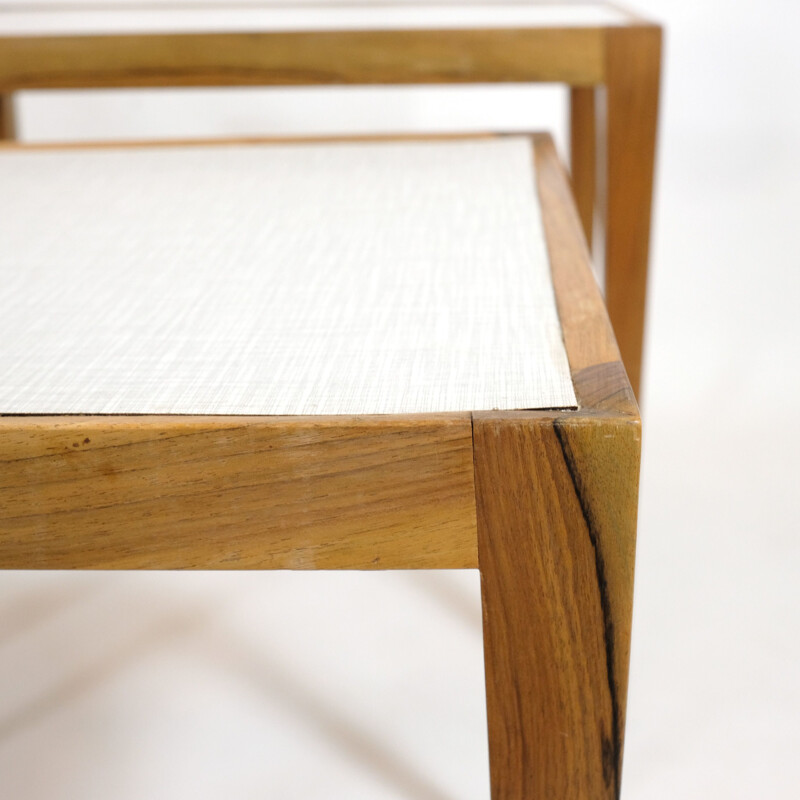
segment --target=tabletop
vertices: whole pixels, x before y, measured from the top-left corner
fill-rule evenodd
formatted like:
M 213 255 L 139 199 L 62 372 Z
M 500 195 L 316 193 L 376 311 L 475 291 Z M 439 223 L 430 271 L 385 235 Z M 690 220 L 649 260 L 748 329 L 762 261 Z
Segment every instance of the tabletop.
M 591 485 L 636 459 L 638 414 L 590 263 L 567 178 L 548 135 L 525 137 L 466 136 L 379 140 L 52 147 L 8 144 L 0 148 L 5 191 L 0 199 L 0 328 L 0 566 L 5 568 L 316 569 L 464 568 L 477 566 L 476 457 L 508 436 L 543 426 L 554 449 L 589 456 Z
M 660 75 L 661 29 L 657 23 L 607 2 L 566 2 L 378 3 L 268 3 L 246 0 L 226 4 L 203 1 L 81 3 L 67 2 L 0 2 L 0 139 L 15 138 L 15 94 L 21 91 L 163 87 L 405 85 L 524 83 L 566 83 L 570 88 L 570 126 L 572 184 L 587 239 L 591 241 L 596 207 L 598 165 L 604 163 L 603 200 L 606 300 L 635 391 L 640 381 L 652 188 Z M 598 149 L 595 87 L 603 87 L 605 144 Z
M 0 3 L 0 92 L 53 88 L 170 86 L 391 84 L 529 81 L 565 82 L 574 85 L 596 85 L 603 82 L 607 34 L 637 30 L 648 23 L 639 16 L 607 3 L 518 2 L 461 4 L 441 3 L 337 4 L 291 3 L 64 3 Z
M 529 138 L 510 137 L 460 140 L 39 150 L 10 150 L 0 154 L 4 191 L 0 197 L 0 274 L 5 289 L 0 298 L 0 413 L 73 414 L 378 414 L 572 407 L 576 404 L 554 298 Z
M 252 2 L 217 3 L 180 3 L 114 2 L 103 4 L 65 2 L 61 3 L 0 3 L 0 36 L 56 36 L 137 33 L 280 31 L 347 30 L 386 30 L 557 27 L 590 27 L 624 25 L 636 20 L 633 15 L 606 2 L 586 2 L 570 3 L 552 2 L 455 3 L 385 3 L 370 5 L 363 3 L 274 3 Z

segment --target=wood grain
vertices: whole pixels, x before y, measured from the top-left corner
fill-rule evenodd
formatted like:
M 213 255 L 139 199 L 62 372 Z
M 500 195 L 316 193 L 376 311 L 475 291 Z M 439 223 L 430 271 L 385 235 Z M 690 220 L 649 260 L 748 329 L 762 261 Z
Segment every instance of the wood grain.
M 597 162 L 596 157 L 595 89 L 591 87 L 572 87 L 570 93 L 570 172 L 574 197 L 578 208 L 585 237 L 591 249 L 597 184 L 596 179 Z
M 287 135 L 283 136 L 267 135 L 181 139 L 177 138 L 168 139 L 126 140 L 36 142 L 0 141 L 0 151 L 40 151 L 123 149 L 138 149 L 171 147 L 176 148 L 193 147 L 291 144 L 296 145 L 330 143 L 386 142 L 391 141 L 406 142 L 421 141 L 466 141 L 492 139 L 506 134 L 472 132 L 443 133 L 367 134 L 317 135 Z
M 0 141 L 7 141 L 16 139 L 16 124 L 14 102 L 14 97 L 12 93 L 0 93 Z
M 473 422 L 479 558 L 482 586 L 492 800 L 527 798 L 616 798 L 619 792 L 629 652 L 639 450 L 639 422 L 623 419 L 476 414 Z
M 260 33 L 223 33 L 60 36 L 17 36 L 0 38 L 0 90 L 54 88 L 186 86 L 388 84 L 557 81 L 587 86 L 601 82 L 605 66 L 603 28 L 585 28 L 321 31 Z
M 477 566 L 470 415 L 356 418 L 338 417 L 0 417 L 0 568 L 316 569 L 453 568 Z
M 582 231 L 579 215 L 570 191 L 568 178 L 558 158 L 551 138 L 545 134 L 534 135 L 537 183 L 557 305 L 576 395 L 583 413 L 612 412 L 621 415 L 638 416 L 638 408 L 625 372 L 600 290 L 591 267 L 591 260 Z
M 606 52 L 607 112 L 607 211 L 606 234 L 606 303 L 633 389 L 638 396 L 641 380 L 647 277 L 659 94 L 662 32 L 659 26 L 642 25 L 608 30 Z

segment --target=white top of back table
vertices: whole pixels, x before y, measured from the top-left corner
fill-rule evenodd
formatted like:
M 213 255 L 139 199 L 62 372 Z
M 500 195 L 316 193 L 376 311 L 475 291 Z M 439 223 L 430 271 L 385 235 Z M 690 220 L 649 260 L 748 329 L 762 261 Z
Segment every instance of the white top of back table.
M 0 343 L 0 413 L 57 414 L 380 414 L 568 407 L 577 405 L 558 318 L 535 183 L 531 141 L 523 136 L 500 139 L 137 147 L 0 151 Z
M 0 4 L 0 36 L 57 36 L 186 33 L 224 33 L 257 32 L 457 29 L 599 27 L 630 24 L 634 18 L 625 12 L 603 3 L 550 3 L 329 5 L 233 3 L 227 5 L 201 4 L 109 3 L 104 8 L 92 3 Z

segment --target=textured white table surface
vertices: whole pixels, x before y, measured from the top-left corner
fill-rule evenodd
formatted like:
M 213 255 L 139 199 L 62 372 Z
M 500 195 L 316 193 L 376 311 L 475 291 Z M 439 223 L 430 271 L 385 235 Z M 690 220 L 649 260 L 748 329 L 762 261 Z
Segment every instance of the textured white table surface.
M 556 310 L 535 185 L 530 140 L 519 138 L 379 143 L 208 146 L 7 152 L 0 154 L 0 413 L 369 414 L 564 407 L 576 405 Z
M 0 8 L 0 36 L 97 35 L 136 33 L 214 33 L 359 30 L 461 29 L 618 26 L 631 23 L 631 16 L 622 11 L 599 2 L 469 3 L 437 3 L 321 4 L 220 3 L 205 5 L 198 3 L 155 5 L 106 2 L 105 7 L 79 2 L 53 3 L 21 2 Z

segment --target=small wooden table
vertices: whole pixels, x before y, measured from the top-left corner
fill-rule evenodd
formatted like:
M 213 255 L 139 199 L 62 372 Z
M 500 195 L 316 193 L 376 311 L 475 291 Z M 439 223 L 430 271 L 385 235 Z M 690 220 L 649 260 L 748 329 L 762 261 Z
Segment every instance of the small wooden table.
M 13 137 L 12 94 L 17 91 L 38 89 L 191 86 L 502 83 L 506 82 L 560 82 L 571 87 L 571 166 L 574 191 L 587 240 L 592 241 L 598 162 L 604 164 L 605 192 L 599 207 L 605 219 L 605 299 L 630 380 L 637 395 L 640 381 L 660 70 L 661 27 L 607 2 L 549 2 L 459 5 L 270 5 L 178 7 L 158 8 L 125 3 L 90 9 L 83 5 L 26 3 L 23 10 L 0 9 L 0 136 Z M 597 90 L 604 89 L 606 130 L 594 123 Z M 604 134 L 605 148 L 597 158 L 596 134 Z
M 640 442 L 640 418 L 590 265 L 576 206 L 549 136 L 528 138 L 476 137 L 329 144 L 260 142 L 243 145 L 77 148 L 7 146 L 0 150 L 0 169 L 16 190 L 0 216 L 0 230 L 11 247 L 0 255 L 6 319 L 18 315 L 0 363 L 0 569 L 333 569 L 478 568 L 481 572 L 492 798 L 615 798 L 619 793 L 629 655 Z M 387 223 L 355 219 L 355 213 L 384 215 L 394 211 Z M 429 224 L 439 214 L 456 228 L 444 231 Z M 170 243 L 151 238 L 158 225 Z M 380 254 L 397 261 L 382 270 Z

